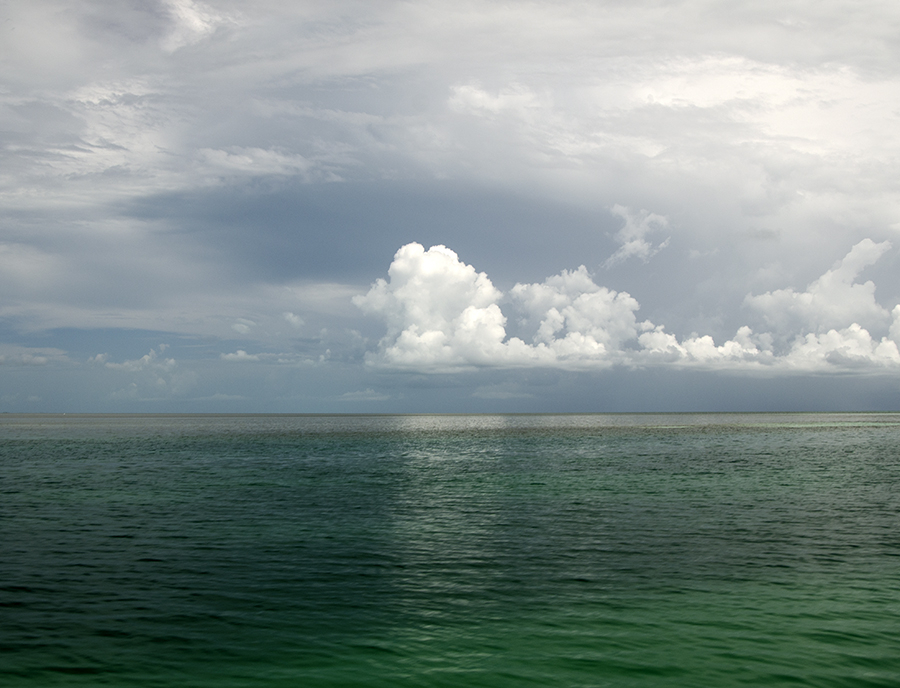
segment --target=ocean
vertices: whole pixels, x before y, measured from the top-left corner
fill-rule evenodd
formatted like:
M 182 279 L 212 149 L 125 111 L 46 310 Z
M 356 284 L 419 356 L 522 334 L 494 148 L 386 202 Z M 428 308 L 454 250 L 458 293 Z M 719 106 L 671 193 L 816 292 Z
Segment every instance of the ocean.
M 668 687 L 793 686 L 900 686 L 900 414 L 662 414 L 658 415 L 164 416 L 0 415 L 0 686 L 68 686 L 215 687 L 461 686 Z

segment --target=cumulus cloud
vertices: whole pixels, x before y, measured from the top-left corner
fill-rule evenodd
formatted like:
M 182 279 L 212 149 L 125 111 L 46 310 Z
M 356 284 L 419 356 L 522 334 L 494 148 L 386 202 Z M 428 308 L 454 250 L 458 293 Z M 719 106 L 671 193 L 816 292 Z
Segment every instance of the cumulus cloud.
M 531 320 L 540 320 L 532 341 L 537 345 L 546 345 L 559 357 L 601 356 L 620 349 L 625 342 L 634 338 L 639 330 L 636 314 L 640 304 L 626 292 L 618 292 L 596 285 L 584 265 L 576 270 L 565 271 L 538 284 L 516 284 L 510 292 L 510 299 L 520 304 Z M 640 327 L 652 327 L 648 322 Z
M 895 367 L 900 366 L 900 353 L 896 342 L 886 337 L 876 342 L 868 331 L 854 323 L 840 331 L 833 329 L 820 335 L 809 333 L 797 339 L 785 360 L 788 366 L 803 370 L 818 370 L 831 365 L 844 368 L 867 368 L 872 366 Z
M 427 252 L 419 243 L 411 243 L 398 250 L 388 272 L 390 280 L 378 279 L 366 295 L 354 297 L 353 302 L 365 312 L 380 315 L 385 321 L 389 330 L 382 340 L 381 361 L 400 367 L 430 366 L 440 369 L 459 366 L 495 364 L 533 353 L 519 338 L 506 342 L 505 319 L 497 302 L 501 295 L 485 273 L 477 273 L 473 267 L 460 261 L 456 253 L 444 246 L 433 246 Z
M 900 305 L 896 305 L 892 311 L 892 323 L 889 331 L 888 338 L 900 345 Z
M 198 375 L 192 371 L 180 371 L 174 358 L 161 356 L 169 346 L 162 344 L 140 358 L 119 363 L 107 361 L 99 356 L 94 358 L 94 362 L 102 362 L 107 369 L 129 374 L 131 380 L 125 387 L 113 392 L 112 397 L 116 399 L 126 399 L 139 400 L 166 398 L 185 395 L 197 383 Z
M 583 266 L 574 271 L 566 271 L 539 284 L 516 284 L 508 297 L 524 315 L 521 324 L 535 326 L 531 345 L 517 337 L 507 337 L 507 319 L 499 306 L 502 295 L 485 274 L 459 260 L 457 254 L 442 245 L 425 250 L 419 243 L 407 244 L 397 252 L 389 270 L 389 281 L 379 279 L 366 295 L 354 298 L 355 305 L 386 320 L 388 330 L 377 354 L 369 354 L 369 363 L 401 367 L 442 370 L 478 366 L 520 366 L 606 364 L 615 361 L 623 344 L 636 336 L 639 328 L 652 328 L 650 323 L 638 325 L 635 315 L 639 303 L 626 293 L 619 293 L 596 285 Z
M 254 321 L 243 318 L 239 318 L 238 321 L 232 324 L 232 330 L 242 335 L 249 335 L 256 324 Z
M 874 264 L 891 246 L 890 242 L 875 243 L 870 239 L 864 239 L 855 245 L 847 255 L 832 268 L 808 285 L 805 291 L 798 292 L 790 288 L 770 291 L 760 295 L 749 295 L 745 300 L 746 305 L 758 312 L 769 325 L 781 332 L 794 330 L 798 327 L 820 332 L 833 328 L 845 328 L 853 323 L 884 324 L 890 317 L 888 311 L 875 301 L 875 285 L 871 280 L 858 284 L 857 279 L 864 268 Z
M 138 359 L 125 361 L 121 363 L 111 362 L 105 362 L 105 366 L 109 369 L 127 371 L 132 372 L 144 370 L 149 368 L 171 370 L 176 366 L 176 362 L 174 358 L 160 358 L 161 354 L 168 348 L 166 344 L 162 344 L 156 349 L 152 349 L 145 355 Z M 99 357 L 94 360 L 100 360 Z
M 304 320 L 299 316 L 292 312 L 288 311 L 283 313 L 284 320 L 290 324 L 297 329 L 301 328 L 304 324 Z
M 399 249 L 389 269 L 389 280 L 378 279 L 367 294 L 353 298 L 358 307 L 383 319 L 388 329 L 377 350 L 366 355 L 369 364 L 431 372 L 478 367 L 526 367 L 601 368 L 613 365 L 636 366 L 668 365 L 714 369 L 807 371 L 873 367 L 900 368 L 900 354 L 897 346 L 900 333 L 900 305 L 894 308 L 890 335 L 878 341 L 856 321 L 841 329 L 795 330 L 790 347 L 779 353 L 772 332 L 755 333 L 749 326 L 741 326 L 732 338 L 718 345 L 712 336 L 695 333 L 681 339 L 648 320 L 638 320 L 639 302 L 629 294 L 597 285 L 585 266 L 548 278 L 543 283 L 517 284 L 505 296 L 495 288 L 486 274 L 478 272 L 445 246 L 424 247 L 414 242 Z M 780 291 L 746 300 L 754 308 L 763 303 L 768 313 L 799 311 L 803 325 L 817 325 L 860 315 L 883 315 L 888 312 L 874 301 L 874 285 L 854 283 L 861 269 L 875 261 L 890 247 L 887 243 L 877 244 L 868 240 L 858 243 L 842 261 L 811 284 L 807 292 Z M 526 339 L 509 335 L 501 302 L 518 316 L 514 323 Z
M 755 335 L 749 326 L 741 326 L 733 338 L 718 346 L 710 335 L 693 335 L 679 342 L 675 335 L 665 332 L 663 326 L 659 326 L 647 332 L 642 333 L 638 338 L 641 348 L 634 356 L 635 362 L 651 363 L 669 363 L 710 367 L 757 367 L 752 364 L 763 364 L 770 365 L 775 362 L 769 334 Z
M 619 249 L 605 261 L 604 266 L 609 267 L 633 257 L 646 262 L 654 255 L 667 246 L 669 242 L 669 237 L 655 245 L 646 237 L 651 234 L 665 230 L 669 224 L 666 217 L 643 210 L 635 212 L 628 208 L 617 204 L 612 209 L 613 214 L 617 215 L 625 221 L 624 225 L 616 234 L 614 238 L 620 245 Z
M 260 359 L 258 355 L 252 354 L 248 354 L 245 350 L 239 349 L 233 353 L 222 353 L 220 356 L 221 359 L 227 361 L 259 361 Z

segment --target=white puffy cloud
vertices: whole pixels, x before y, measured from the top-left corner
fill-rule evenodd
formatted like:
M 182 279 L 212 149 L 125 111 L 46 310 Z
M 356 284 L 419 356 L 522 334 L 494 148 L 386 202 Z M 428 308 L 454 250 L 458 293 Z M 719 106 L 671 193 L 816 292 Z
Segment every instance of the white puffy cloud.
M 617 215 L 625 221 L 625 225 L 616 233 L 615 238 L 620 247 L 604 264 L 608 267 L 634 257 L 646 262 L 654 255 L 667 246 L 669 242 L 668 238 L 655 246 L 647 238 L 649 234 L 663 230 L 668 227 L 668 220 L 663 216 L 643 210 L 637 213 L 628 208 L 617 204 L 612 209 L 613 214 Z
M 823 275 L 801 294 L 786 289 L 747 299 L 748 303 L 770 315 L 785 311 L 807 328 L 794 331 L 790 348 L 779 354 L 772 332 L 754 333 L 749 326 L 741 326 L 733 337 L 718 346 L 711 335 L 694 334 L 680 339 L 660 325 L 638 320 L 639 303 L 631 295 L 597 285 L 584 266 L 532 284 L 516 284 L 505 297 L 493 285 L 487 275 L 460 261 L 456 253 L 442 245 L 426 250 L 419 243 L 407 244 L 397 252 L 389 270 L 390 280 L 378 279 L 366 295 L 353 298 L 358 307 L 385 320 L 388 330 L 377 351 L 367 354 L 369 364 L 433 372 L 492 366 L 525 367 L 601 368 L 613 365 L 638 366 L 663 365 L 712 369 L 801 371 L 838 370 L 872 366 L 900 370 L 900 305 L 896 306 L 889 335 L 877 341 L 856 321 L 840 329 L 809 331 L 808 327 L 859 316 L 884 315 L 888 312 L 874 301 L 874 285 L 854 283 L 861 269 L 875 261 L 890 247 L 886 242 L 879 244 L 866 240 L 857 244 L 837 266 Z M 507 333 L 507 318 L 499 306 L 504 301 L 518 317 L 515 324 L 521 332 L 531 332 L 530 343 Z
M 783 358 L 788 366 L 802 370 L 818 370 L 830 365 L 846 368 L 880 366 L 897 368 L 900 364 L 900 353 L 896 342 L 886 337 L 878 341 L 874 340 L 868 331 L 854 323 L 841 330 L 832 329 L 822 334 L 809 333 L 797 339 L 789 353 Z
M 260 359 L 258 355 L 252 354 L 248 354 L 245 350 L 239 349 L 233 353 L 223 353 L 219 356 L 222 360 L 231 361 L 259 361 Z
M 461 312 L 469 310 L 494 312 L 492 308 L 501 295 L 485 273 L 477 273 L 473 267 L 460 261 L 456 253 L 444 246 L 433 246 L 427 252 L 419 243 L 411 243 L 398 250 L 388 271 L 389 282 L 379 278 L 365 297 L 356 297 L 353 302 L 365 310 L 385 313 L 388 319 L 389 333 L 404 331 L 411 322 L 424 331 L 443 331 L 455 325 Z
M 126 386 L 113 392 L 111 396 L 115 399 L 123 399 L 142 400 L 168 398 L 186 395 L 195 386 L 199 377 L 194 371 L 180 371 L 174 358 L 162 356 L 168 347 L 163 343 L 140 358 L 119 363 L 107 361 L 105 355 L 96 356 L 93 361 L 97 363 L 102 362 L 107 369 L 121 373 L 127 373 L 130 380 Z
M 299 316 L 290 311 L 285 311 L 283 314 L 284 320 L 290 324 L 295 328 L 300 329 L 304 324 L 304 320 Z
M 119 370 L 132 372 L 144 370 L 150 368 L 164 370 L 171 370 L 176 366 L 176 362 L 174 358 L 160 358 L 160 355 L 168 348 L 166 344 L 162 344 L 156 349 L 151 349 L 149 353 L 138 359 L 125 361 L 121 363 L 109 362 L 105 362 L 105 367 L 115 370 Z
M 546 345 L 559 357 L 599 356 L 616 351 L 627 341 L 633 339 L 639 330 L 635 313 L 639 307 L 638 302 L 627 293 L 613 291 L 595 284 L 584 265 L 573 271 L 565 271 L 538 284 L 516 284 L 510 292 L 510 299 L 519 303 L 530 319 L 539 322 L 533 341 L 538 345 Z
M 424 366 L 440 369 L 461 366 L 503 364 L 528 355 L 531 350 L 519 338 L 504 342 L 506 320 L 497 303 L 501 295 L 484 273 L 477 273 L 473 267 L 460 261 L 456 253 L 443 246 L 433 246 L 427 252 L 419 243 L 411 243 L 398 250 L 389 269 L 389 282 L 379 278 L 366 295 L 354 297 L 353 302 L 365 312 L 381 315 L 389 329 L 382 342 L 381 361 L 393 366 L 418 368 Z
M 379 279 L 366 295 L 354 298 L 357 307 L 383 318 L 389 327 L 377 354 L 368 356 L 370 363 L 407 368 L 439 370 L 477 366 L 603 366 L 621 360 L 624 344 L 635 339 L 640 331 L 654 327 L 649 323 L 637 323 L 638 302 L 627 293 L 613 291 L 595 284 L 584 266 L 563 273 L 536 284 L 516 284 L 507 296 L 514 310 L 522 316 L 518 326 L 532 333 L 530 345 L 518 337 L 507 337 L 507 320 L 499 305 L 502 295 L 485 275 L 459 260 L 457 254 L 442 245 L 425 250 L 419 243 L 407 244 L 397 252 L 389 270 L 390 281 Z
M 254 321 L 244 318 L 239 318 L 237 322 L 233 323 L 231 327 L 236 333 L 243 335 L 249 335 L 254 327 L 256 327 L 256 323 Z
M 861 322 L 872 325 L 883 325 L 889 318 L 889 312 L 875 300 L 875 285 L 871 280 L 860 284 L 856 281 L 863 269 L 875 263 L 891 246 L 890 242 L 875 243 L 870 239 L 864 239 L 855 245 L 847 255 L 832 268 L 808 285 L 805 291 L 798 292 L 790 288 L 777 290 L 746 297 L 745 303 L 760 314 L 766 322 L 780 332 L 793 331 L 798 327 L 820 332 L 833 328 L 844 328 L 852 324 Z
M 679 342 L 675 335 L 665 332 L 663 326 L 659 326 L 638 336 L 641 349 L 634 360 L 647 363 L 670 363 L 695 366 L 753 368 L 761 364 L 770 365 L 775 362 L 770 334 L 755 335 L 749 327 L 743 325 L 733 338 L 717 346 L 710 335 L 693 335 Z
M 387 324 L 387 333 L 381 341 L 379 353 L 367 356 L 370 363 L 395 367 L 440 371 L 481 366 L 517 367 L 521 366 L 602 367 L 626 360 L 626 344 L 637 346 L 638 333 L 653 328 L 652 322 L 637 322 L 638 302 L 626 292 L 618 292 L 596 285 L 584 265 L 535 284 L 516 284 L 507 296 L 511 309 L 519 315 L 518 327 L 530 333 L 531 344 L 507 332 L 507 318 L 499 307 L 503 296 L 486 275 L 460 260 L 455 252 L 441 245 L 427 249 L 414 242 L 399 249 L 389 269 L 389 280 L 378 279 L 366 295 L 355 296 L 354 303 L 367 313 L 380 316 Z
M 893 320 L 889 332 L 889 338 L 900 345 L 900 305 L 896 305 L 892 311 Z

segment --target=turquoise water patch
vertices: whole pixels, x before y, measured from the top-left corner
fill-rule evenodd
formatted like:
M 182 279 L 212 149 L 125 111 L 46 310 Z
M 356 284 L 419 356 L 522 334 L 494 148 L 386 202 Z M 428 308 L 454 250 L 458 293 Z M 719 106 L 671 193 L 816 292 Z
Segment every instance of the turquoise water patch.
M 900 418 L 894 414 L 420 416 L 13 416 L 0 418 L 0 515 L 4 544 L 0 572 L 0 684 L 12 686 L 405 686 L 896 686 L 900 680 L 900 641 L 895 627 L 900 609 Z

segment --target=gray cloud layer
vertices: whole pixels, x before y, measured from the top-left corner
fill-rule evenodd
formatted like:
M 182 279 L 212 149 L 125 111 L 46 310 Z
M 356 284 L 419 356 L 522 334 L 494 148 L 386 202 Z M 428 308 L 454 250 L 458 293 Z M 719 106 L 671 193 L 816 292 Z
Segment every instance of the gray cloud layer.
M 13 1 L 0 7 L 0 124 L 4 133 L 0 161 L 0 371 L 27 370 L 49 408 L 68 404 L 79 384 L 104 390 L 95 402 L 131 399 L 247 400 L 266 394 L 266 369 L 294 367 L 293 385 L 316 378 L 323 399 L 379 403 L 413 371 L 456 371 L 474 366 L 604 370 L 610 366 L 791 372 L 894 370 L 900 297 L 895 236 L 900 228 L 897 113 L 900 109 L 900 8 L 882 2 L 677 3 L 489 2 L 100 2 Z M 438 265 L 434 290 L 406 294 L 399 278 L 415 284 L 425 264 Z M 479 398 L 518 398 L 522 389 L 473 389 Z M 399 248 L 390 281 L 369 289 Z M 35 393 L 9 392 L 12 411 Z M 464 260 L 447 251 L 412 247 L 451 246 Z

